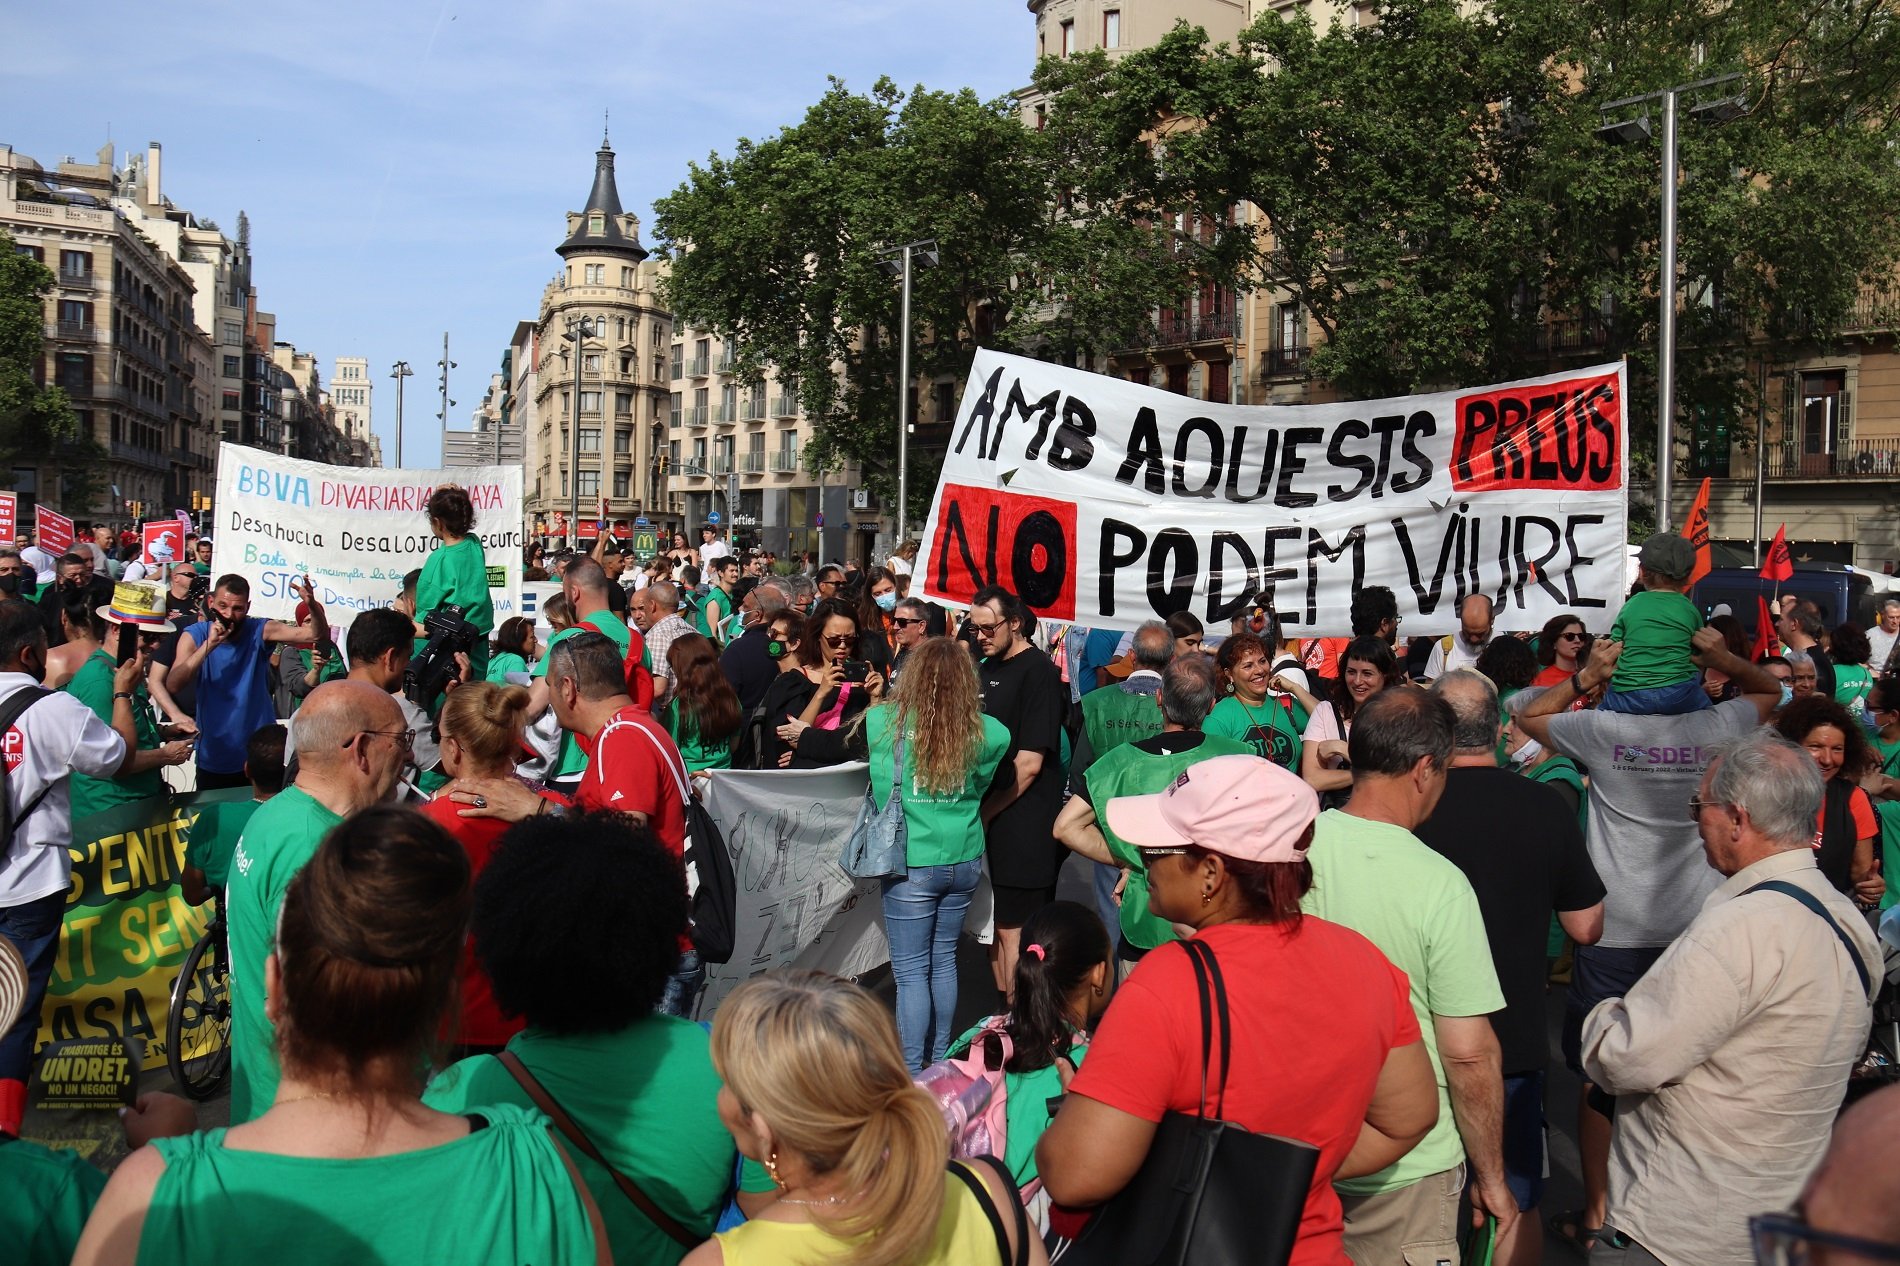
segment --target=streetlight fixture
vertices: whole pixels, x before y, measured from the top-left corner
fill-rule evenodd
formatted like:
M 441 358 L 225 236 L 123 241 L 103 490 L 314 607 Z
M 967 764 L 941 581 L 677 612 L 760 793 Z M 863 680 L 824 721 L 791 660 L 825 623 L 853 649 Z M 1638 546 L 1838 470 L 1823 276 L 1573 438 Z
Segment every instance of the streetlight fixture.
M 910 427 L 910 334 L 913 267 L 931 268 L 940 264 L 939 244 L 933 238 L 886 249 L 879 266 L 890 276 L 901 279 L 900 341 L 897 391 L 899 410 L 898 451 L 898 484 L 893 551 L 903 546 L 907 538 L 908 434 Z
M 1673 479 L 1675 377 L 1674 373 L 1678 168 L 1678 105 L 1681 95 L 1742 79 L 1741 72 L 1733 72 L 1605 103 L 1599 110 L 1606 115 L 1629 106 L 1660 99 L 1663 107 L 1658 352 L 1658 408 L 1656 482 L 1656 531 L 1665 532 L 1671 528 L 1671 499 Z M 1652 135 L 1647 115 L 1635 119 L 1608 123 L 1597 129 L 1598 135 L 1616 144 L 1642 143 Z M 1746 99 L 1738 95 L 1690 107 L 1691 116 L 1714 122 L 1730 121 L 1747 113 Z
M 395 443 L 396 468 L 400 469 L 403 465 L 402 449 L 403 445 L 403 405 L 404 379 L 413 376 L 413 371 L 407 362 L 399 360 L 392 366 L 391 377 L 397 381 L 398 392 Z
M 570 435 L 572 451 L 570 457 L 570 526 L 572 543 L 577 547 L 579 542 L 579 513 L 580 497 L 578 483 L 580 468 L 579 434 L 580 398 L 584 360 L 584 344 L 587 339 L 596 335 L 597 327 L 592 317 L 568 318 L 566 331 L 562 336 L 564 341 L 573 344 L 573 379 Z

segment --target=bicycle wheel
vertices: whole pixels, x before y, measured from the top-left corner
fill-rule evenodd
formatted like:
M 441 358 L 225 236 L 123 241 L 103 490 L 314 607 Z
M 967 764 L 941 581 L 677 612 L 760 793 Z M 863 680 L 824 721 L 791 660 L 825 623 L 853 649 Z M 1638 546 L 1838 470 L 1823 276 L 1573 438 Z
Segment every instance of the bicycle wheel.
M 215 922 L 193 947 L 173 987 L 167 1022 L 167 1063 L 179 1090 L 195 1100 L 206 1100 L 216 1093 L 229 1072 L 230 1054 L 228 1045 L 231 1009 L 229 1000 L 223 925 Z

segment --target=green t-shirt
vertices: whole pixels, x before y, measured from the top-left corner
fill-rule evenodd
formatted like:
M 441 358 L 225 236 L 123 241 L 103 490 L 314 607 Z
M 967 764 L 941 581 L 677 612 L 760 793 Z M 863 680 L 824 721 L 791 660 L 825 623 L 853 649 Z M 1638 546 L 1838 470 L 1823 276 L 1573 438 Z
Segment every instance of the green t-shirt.
M 716 645 L 723 646 L 725 642 L 725 624 L 732 611 L 731 593 L 714 584 L 703 599 L 693 608 L 692 623 L 694 630 L 712 639 Z
M 70 778 L 71 819 L 76 822 L 98 811 L 163 794 L 165 788 L 160 769 L 156 768 L 112 779 L 100 779 L 76 772 Z M 112 656 L 102 649 L 94 652 L 61 690 L 74 696 L 110 727 L 111 722 L 116 666 Z M 161 743 L 144 683 L 140 681 L 135 689 L 132 710 L 138 750 L 156 749 Z
M 531 672 L 535 679 L 545 678 L 552 649 L 578 632 L 598 631 L 614 642 L 624 660 L 631 647 L 631 636 L 624 622 L 610 611 L 603 609 L 585 617 L 587 627 L 579 624 L 552 634 L 545 645 L 542 656 Z M 572 733 L 563 733 L 559 761 L 551 778 L 557 780 L 572 778 L 585 770 L 588 760 Z
M 1271 697 L 1256 706 L 1246 704 L 1236 696 L 1230 695 L 1215 705 L 1202 728 L 1206 733 L 1243 741 L 1253 753 L 1296 773 L 1299 769 L 1301 749 L 1300 730 L 1296 728 L 1289 712 L 1292 701 Z
M 1886 886 L 1878 908 L 1884 911 L 1900 903 L 1900 802 L 1885 800 L 1872 800 L 1880 827 L 1881 862 Z
M 1835 685 L 1834 700 L 1847 708 L 1852 715 L 1859 717 L 1866 712 L 1866 699 L 1874 680 L 1872 673 L 1865 665 L 1853 665 L 1834 663 Z
M 348 672 L 347 657 L 332 642 L 326 644 L 326 658 L 322 669 L 315 684 L 319 685 L 346 677 Z M 307 676 L 311 670 L 314 661 L 313 652 L 308 649 L 303 649 L 298 652 L 301 673 Z
M 1900 777 L 1900 740 L 1889 743 L 1876 732 L 1871 737 L 1872 744 L 1879 754 L 1882 772 L 1891 777 Z
M 484 680 L 496 684 L 507 684 L 507 674 L 515 673 L 530 674 L 530 667 L 521 655 L 510 652 L 501 652 L 490 657 Z
M 252 1120 L 271 1105 L 280 1075 L 274 1048 L 274 1027 L 264 1012 L 264 961 L 273 948 L 278 912 L 291 881 L 314 854 L 324 835 L 342 819 L 301 789 L 293 786 L 258 807 L 245 827 L 232 857 L 227 886 L 226 907 L 230 960 L 232 1084 L 230 1122 L 235 1125 Z
M 1093 758 L 1097 760 L 1124 743 L 1150 737 L 1161 732 L 1164 722 L 1158 703 L 1158 693 L 1126 690 L 1123 683 L 1112 683 L 1085 693 L 1080 702 L 1084 730 Z
M 23 1139 L 0 1143 L 0 1192 L 7 1193 L 0 1201 L 0 1245 L 6 1249 L 6 1260 L 14 1266 L 68 1266 L 87 1220 L 105 1184 L 107 1176 L 73 1151 L 51 1149 Z
M 494 614 L 483 547 L 477 537 L 469 536 L 453 544 L 445 544 L 430 552 L 417 584 L 416 610 L 419 621 L 445 603 L 452 603 L 463 608 L 463 617 L 485 635 L 494 630 Z
M 1120 907 L 1120 927 L 1123 938 L 1133 947 L 1147 951 L 1177 938 L 1171 922 L 1150 914 L 1148 880 L 1139 852 L 1110 829 L 1104 807 L 1110 799 L 1158 793 L 1172 784 L 1190 765 L 1220 755 L 1255 754 L 1255 748 L 1242 740 L 1211 733 L 1176 732 L 1123 744 L 1092 764 L 1084 776 L 1083 794 L 1096 811 L 1097 824 L 1115 861 L 1129 872 Z
M 1334 1184 L 1344 1193 L 1373 1194 L 1394 1190 L 1461 1164 L 1464 1155 L 1436 1042 L 1433 1016 L 1460 1017 L 1488 1015 L 1505 1007 L 1477 899 L 1468 880 L 1455 864 L 1423 844 L 1406 829 L 1330 810 L 1319 815 L 1309 857 L 1315 878 L 1302 904 L 1303 911 L 1353 929 L 1371 940 L 1410 980 L 1410 998 L 1437 1079 L 1439 1114 L 1436 1124 L 1416 1148 L 1384 1171 Z
M 329 1266 L 342 1261 L 364 1266 L 449 1261 L 467 1266 L 591 1266 L 597 1257 L 593 1226 L 545 1115 L 498 1103 L 480 1111 L 487 1124 L 447 1143 L 414 1151 L 348 1159 L 301 1157 L 227 1147 L 225 1128 L 153 1141 L 165 1163 L 143 1222 L 136 1261 L 140 1266 L 266 1258 L 275 1266 Z
M 673 739 L 689 772 L 696 772 L 707 769 L 726 769 L 731 767 L 733 737 L 716 744 L 702 744 L 696 730 L 683 724 L 677 700 L 668 700 L 659 719 Z
M 913 747 L 907 741 L 904 753 L 904 817 L 907 834 L 907 864 L 914 868 L 955 864 L 982 856 L 986 841 L 979 812 L 982 799 L 990 787 L 996 770 L 1010 744 L 1009 730 L 998 720 L 985 714 L 982 719 L 982 741 L 963 788 L 950 795 L 924 792 L 917 784 Z M 871 792 L 880 811 L 888 802 L 894 782 L 892 722 L 896 704 L 878 704 L 865 712 Z
M 1035 1155 L 1036 1145 L 1052 1120 L 1049 1103 L 1064 1093 L 1058 1064 L 1052 1064 L 1027 1073 L 1004 1073 L 1006 1136 L 1004 1162 L 1018 1188 L 1024 1187 L 1039 1176 Z M 1005 1017 L 993 1016 L 979 1022 L 951 1043 L 946 1053 L 950 1058 L 965 1055 L 974 1038 L 985 1028 L 1000 1022 Z M 1065 1054 L 1074 1067 L 1078 1069 L 1088 1050 L 1084 1043 L 1071 1043 Z
M 1612 628 L 1612 637 L 1623 644 L 1610 685 L 1619 692 L 1675 685 L 1699 677 L 1700 671 L 1691 659 L 1691 638 L 1705 623 L 1695 605 L 1685 594 L 1664 590 L 1653 590 L 1634 595 L 1626 601 Z
M 699 1235 L 711 1235 L 734 1169 L 735 1146 L 718 1115 L 717 1098 L 721 1083 L 711 1064 L 707 1031 L 694 1022 L 653 1014 L 613 1033 L 558 1035 L 531 1028 L 516 1035 L 507 1046 L 581 1127 L 614 1168 L 634 1179 L 665 1212 Z M 601 1211 L 616 1262 L 675 1263 L 686 1251 L 637 1210 L 600 1165 L 569 1148 Z M 495 1057 L 478 1056 L 460 1061 L 437 1076 L 424 1093 L 424 1103 L 442 1112 L 484 1111 L 495 1104 L 531 1105 L 528 1095 Z
M 263 802 L 255 800 L 215 802 L 203 806 L 189 832 L 185 864 L 203 871 L 208 888 L 221 892 L 228 884 L 230 865 L 238 842 L 247 824 Z

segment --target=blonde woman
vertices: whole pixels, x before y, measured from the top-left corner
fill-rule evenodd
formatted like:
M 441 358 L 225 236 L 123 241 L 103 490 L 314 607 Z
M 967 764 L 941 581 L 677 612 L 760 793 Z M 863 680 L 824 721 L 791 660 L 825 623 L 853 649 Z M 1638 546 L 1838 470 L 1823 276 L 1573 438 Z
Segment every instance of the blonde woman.
M 970 1266 L 991 1261 L 1047 1266 L 1042 1242 L 1029 1231 L 1013 1185 L 989 1162 L 947 1164 L 948 1146 L 942 1117 L 930 1097 L 911 1083 L 889 1015 L 871 995 L 854 984 L 820 973 L 792 972 L 756 977 L 730 994 L 714 1019 L 711 1058 L 724 1084 L 718 1096 L 720 1115 L 743 1154 L 767 1167 L 779 1192 L 776 1200 L 747 1222 L 691 1252 L 681 1266 L 737 1266 L 836 1263 L 860 1266 Z
M 890 701 L 868 709 L 849 743 L 870 765 L 871 790 L 881 811 L 892 793 L 899 736 L 902 740 L 902 802 L 907 835 L 906 873 L 884 878 L 882 902 L 897 993 L 897 1025 L 907 1063 L 914 1072 L 942 1058 L 951 1038 L 958 988 L 956 952 L 965 916 L 981 875 L 984 838 L 979 807 L 1010 741 L 1007 727 L 982 711 L 973 661 L 956 641 L 944 637 L 924 639 L 906 655 L 906 670 Z

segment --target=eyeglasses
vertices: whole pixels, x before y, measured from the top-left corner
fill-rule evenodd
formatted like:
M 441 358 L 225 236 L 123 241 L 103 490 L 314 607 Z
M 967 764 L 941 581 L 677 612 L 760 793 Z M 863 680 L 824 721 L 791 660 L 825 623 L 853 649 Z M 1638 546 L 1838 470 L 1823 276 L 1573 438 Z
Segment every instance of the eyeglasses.
M 911 617 L 893 616 L 890 623 L 896 628 L 905 628 L 926 623 L 925 619 L 918 617 Z
M 389 738 L 399 747 L 406 751 L 413 751 L 415 741 L 418 732 L 413 729 L 402 729 L 391 731 L 362 731 L 357 737 L 365 737 L 373 735 Z M 346 743 L 345 748 L 350 744 Z
M 1006 621 L 1000 621 L 988 624 L 984 624 L 971 619 L 968 625 L 976 635 L 983 637 L 992 637 L 1005 626 Z
M 1811 1260 L 1811 1245 L 1820 1245 L 1839 1253 L 1850 1254 L 1857 1260 L 1880 1262 L 1900 1262 L 1900 1245 L 1886 1244 L 1814 1229 L 1798 1215 L 1761 1215 L 1748 1219 L 1756 1262 L 1761 1266 L 1802 1266 Z
M 843 648 L 852 645 L 856 640 L 855 635 L 824 635 L 823 640 L 828 647 L 835 649 Z
M 1558 640 L 1571 641 L 1582 641 L 1586 639 L 1586 634 L 1579 632 L 1566 632 L 1558 635 Z
M 1689 818 L 1691 822 L 1699 822 L 1700 815 L 1705 809 L 1730 807 L 1726 802 L 1704 800 L 1698 796 L 1693 796 L 1688 800 Z

